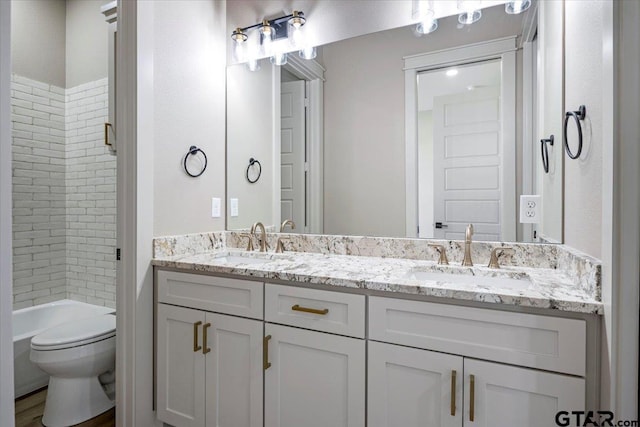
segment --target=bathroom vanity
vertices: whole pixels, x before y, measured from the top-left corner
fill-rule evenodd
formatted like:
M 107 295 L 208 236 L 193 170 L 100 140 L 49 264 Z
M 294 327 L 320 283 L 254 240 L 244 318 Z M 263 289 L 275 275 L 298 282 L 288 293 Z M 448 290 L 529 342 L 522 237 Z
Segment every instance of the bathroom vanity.
M 552 425 L 558 410 L 580 410 L 597 405 L 598 345 L 602 305 L 587 282 L 599 278 L 599 264 L 566 248 L 550 245 L 516 245 L 515 254 L 502 269 L 489 269 L 479 254 L 475 267 L 441 266 L 423 258 L 433 256 L 425 241 L 406 239 L 386 239 L 386 257 L 342 255 L 325 251 L 274 254 L 238 250 L 239 234 L 228 232 L 196 238 L 204 247 L 169 239 L 156 242 L 155 285 L 157 304 L 156 329 L 157 419 L 174 426 L 234 425 L 243 426 L 441 426 Z M 326 246 L 322 239 L 332 238 L 334 248 L 373 247 L 368 256 L 383 249 L 370 238 L 291 235 L 291 246 Z M 536 264 L 554 268 L 530 268 L 515 264 L 527 262 L 536 250 L 540 254 Z M 456 261 L 460 247 L 458 242 L 442 242 Z M 404 257 L 390 249 L 395 244 L 405 247 Z M 478 254 L 492 244 L 478 243 L 473 252 Z M 564 266 L 552 265 L 561 259 Z M 548 250 L 546 261 L 540 255 Z

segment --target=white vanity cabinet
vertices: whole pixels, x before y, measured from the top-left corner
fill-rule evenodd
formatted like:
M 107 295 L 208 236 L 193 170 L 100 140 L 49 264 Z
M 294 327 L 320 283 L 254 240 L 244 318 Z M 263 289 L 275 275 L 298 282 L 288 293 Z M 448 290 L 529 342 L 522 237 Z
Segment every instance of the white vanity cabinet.
M 156 402 L 158 419 L 168 424 L 179 427 L 232 426 L 263 427 L 263 358 L 262 283 L 164 271 L 159 271 L 157 281 L 158 301 L 156 319 L 157 336 L 156 343 L 157 376 L 156 381 Z M 225 312 L 254 313 L 261 318 L 250 319 L 172 305 L 191 300 L 193 305 L 216 308 Z M 257 303 L 254 308 L 251 302 L 256 293 L 258 297 L 253 299 Z M 200 296 L 204 286 L 209 291 Z
M 558 410 L 581 410 L 585 408 L 585 374 L 586 328 L 585 321 L 388 298 L 370 297 L 369 302 L 369 323 L 368 418 L 370 427 L 413 426 L 427 425 L 501 427 L 523 426 L 532 427 L 553 425 Z M 388 341 L 380 344 L 372 340 Z
M 265 323 L 265 427 L 365 427 L 365 371 L 366 367 L 364 331 L 365 311 L 365 296 L 268 284 L 265 289 L 265 320 L 287 324 L 292 326 Z M 352 336 L 341 336 L 328 333 L 337 331 Z M 314 328 L 309 330 L 300 328 Z

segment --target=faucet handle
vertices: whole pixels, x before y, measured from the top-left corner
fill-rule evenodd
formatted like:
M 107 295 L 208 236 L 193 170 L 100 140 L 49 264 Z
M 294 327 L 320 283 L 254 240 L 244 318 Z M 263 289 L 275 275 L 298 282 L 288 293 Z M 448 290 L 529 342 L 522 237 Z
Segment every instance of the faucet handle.
M 276 247 L 275 252 L 278 253 L 284 253 L 285 251 L 283 240 L 288 240 L 291 238 L 287 237 L 279 236 L 276 242 Z
M 438 263 L 440 265 L 448 265 L 449 263 L 446 253 L 446 249 L 444 245 L 438 244 L 433 244 L 432 243 L 428 244 L 429 247 L 433 247 L 439 254 L 439 258 Z
M 494 247 L 491 252 L 490 261 L 488 267 L 491 268 L 496 268 L 496 269 L 500 268 L 499 262 L 499 258 L 507 253 L 513 254 L 516 251 L 511 247 Z
M 238 236 L 241 238 L 247 238 L 248 240 L 246 251 L 253 251 L 254 249 L 252 235 L 249 233 L 243 233 Z

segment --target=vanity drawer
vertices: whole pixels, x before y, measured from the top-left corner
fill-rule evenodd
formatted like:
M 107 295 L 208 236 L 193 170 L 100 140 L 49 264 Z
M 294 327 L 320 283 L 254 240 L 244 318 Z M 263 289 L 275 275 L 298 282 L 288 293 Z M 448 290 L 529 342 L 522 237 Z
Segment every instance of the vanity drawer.
M 585 376 L 586 350 L 586 321 L 570 319 L 433 303 L 377 297 L 369 297 L 369 339 L 455 354 L 581 376 Z
M 158 302 L 171 304 L 221 313 L 259 319 L 263 319 L 263 283 L 259 282 L 169 271 L 159 270 L 157 274 L 157 288 Z
M 270 322 L 360 338 L 364 338 L 365 332 L 365 296 L 320 290 L 270 284 L 265 284 L 265 320 Z

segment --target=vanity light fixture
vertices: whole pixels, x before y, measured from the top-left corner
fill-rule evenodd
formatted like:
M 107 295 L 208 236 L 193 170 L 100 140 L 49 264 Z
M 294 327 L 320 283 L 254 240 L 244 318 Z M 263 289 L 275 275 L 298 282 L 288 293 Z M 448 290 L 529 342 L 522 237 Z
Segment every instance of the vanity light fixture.
M 517 14 L 521 13 L 525 11 L 529 8 L 531 4 L 531 0 L 521 0 L 519 1 L 510 1 L 505 4 L 505 12 L 508 14 Z
M 461 12 L 458 17 L 458 22 L 464 25 L 468 25 L 472 24 L 476 22 L 480 19 L 482 15 L 481 8 L 481 0 L 458 0 L 457 4 L 458 8 Z
M 294 10 L 291 14 L 272 19 L 263 19 L 262 22 L 242 28 L 238 27 L 232 32 L 231 37 L 235 43 L 234 52 L 236 59 L 240 62 L 245 61 L 244 51 L 241 46 L 249 41 L 249 32 L 257 29 L 259 36 L 259 42 L 249 42 L 250 44 L 257 43 L 260 45 L 250 51 L 257 53 L 261 45 L 263 56 L 271 56 L 271 62 L 277 65 L 284 65 L 287 61 L 287 53 L 277 53 L 272 55 L 272 51 L 277 49 L 273 44 L 274 40 L 287 39 L 291 36 L 291 44 L 295 47 L 301 45 L 301 38 L 300 29 L 306 24 L 306 18 L 303 12 Z M 311 59 L 315 58 L 316 54 L 315 47 L 306 47 L 300 51 L 300 56 L 304 58 Z M 247 64 L 249 69 L 253 71 L 259 69 L 259 65 L 256 59 L 249 59 Z M 256 58 L 258 55 L 249 55 L 249 58 Z

